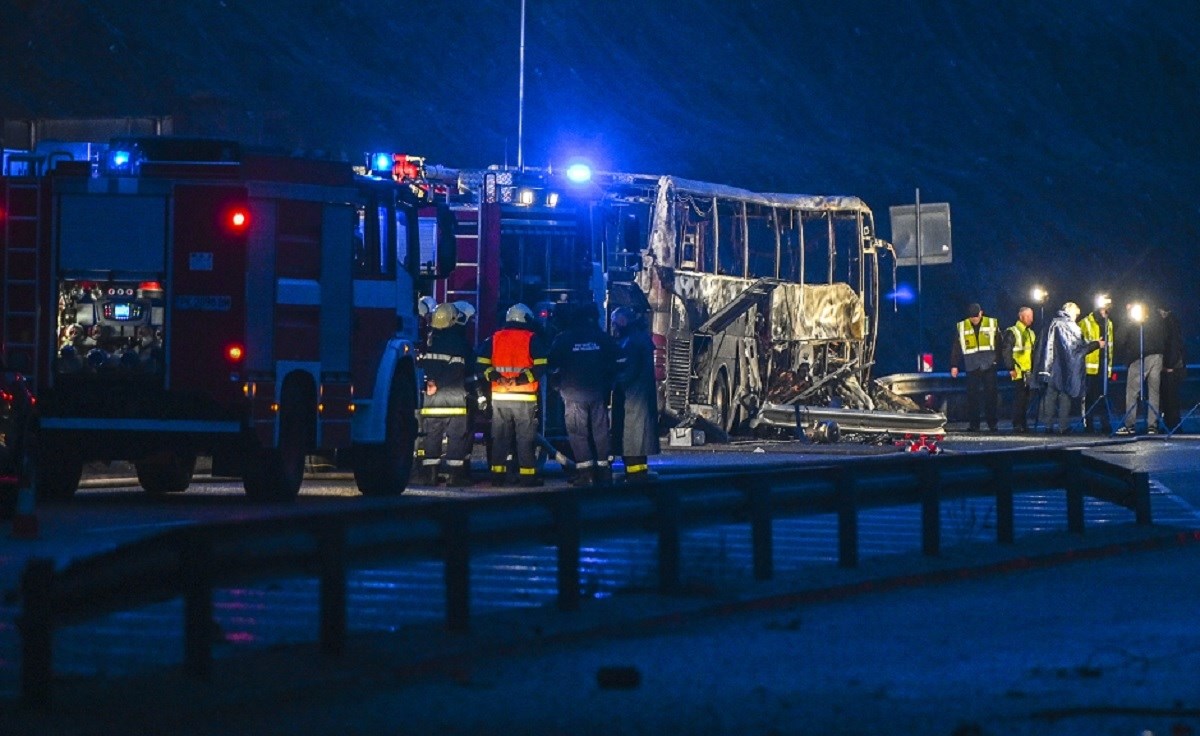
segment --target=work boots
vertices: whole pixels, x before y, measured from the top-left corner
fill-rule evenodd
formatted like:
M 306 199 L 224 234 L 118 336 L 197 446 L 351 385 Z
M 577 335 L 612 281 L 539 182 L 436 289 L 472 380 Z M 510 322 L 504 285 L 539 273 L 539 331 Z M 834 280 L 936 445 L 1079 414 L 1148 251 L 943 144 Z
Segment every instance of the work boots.
M 447 473 L 446 485 L 449 487 L 468 487 L 472 485 L 469 469 L 465 464 L 456 466 L 449 466 Z
M 594 471 L 594 484 L 598 486 L 609 486 L 613 484 L 613 472 L 610 465 L 605 464 L 597 466 Z
M 432 463 L 423 463 L 418 470 L 415 481 L 416 485 L 436 486 L 437 482 L 439 465 L 436 462 Z
M 593 485 L 596 481 L 594 476 L 595 470 L 590 466 L 585 468 L 577 468 L 573 476 L 570 480 L 570 485 L 577 487 L 585 487 Z

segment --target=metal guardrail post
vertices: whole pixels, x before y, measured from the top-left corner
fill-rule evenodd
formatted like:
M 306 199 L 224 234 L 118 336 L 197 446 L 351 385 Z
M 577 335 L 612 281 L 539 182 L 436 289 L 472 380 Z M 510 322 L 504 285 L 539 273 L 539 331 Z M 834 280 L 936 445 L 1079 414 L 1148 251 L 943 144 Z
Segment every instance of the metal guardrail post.
M 448 509 L 442 523 L 444 550 L 444 579 L 446 598 L 446 624 L 449 631 L 466 632 L 469 628 L 470 593 L 469 588 L 470 558 L 469 531 L 469 519 L 466 509 L 459 507 Z
M 737 484 L 747 497 L 750 518 L 753 567 L 755 580 L 769 580 L 773 578 L 773 524 L 771 502 L 772 489 L 769 484 L 764 482 L 750 483 L 743 481 Z
M 677 488 L 661 485 L 655 488 L 658 532 L 658 561 L 659 587 L 662 592 L 671 592 L 679 589 L 681 577 L 681 537 L 682 515 L 680 493 Z
M 46 713 L 50 708 L 52 676 L 52 649 L 54 624 L 52 606 L 52 590 L 54 578 L 54 560 L 37 557 L 28 563 L 22 576 L 21 589 L 23 610 L 18 623 L 22 644 L 21 681 L 23 706 Z
M 188 538 L 180 553 L 180 576 L 184 602 L 184 671 L 187 676 L 206 680 L 211 676 L 212 664 L 211 642 L 214 629 L 213 606 L 213 590 L 210 540 L 197 534 Z
M 1084 492 L 1082 476 L 1082 456 L 1080 452 L 1075 451 L 1068 454 L 1066 461 L 1064 482 L 1066 493 L 1067 526 L 1070 533 L 1083 535 L 1085 526 L 1084 515 Z
M 857 492 L 854 480 L 846 470 L 839 470 L 834 473 L 834 486 L 837 498 L 838 534 L 838 558 L 840 567 L 849 568 L 857 567 L 859 560 Z
M 1128 480 L 1133 500 L 1136 525 L 1152 525 L 1152 517 L 1149 478 L 1149 472 L 1132 472 Z
M 339 656 L 344 652 L 347 632 L 347 583 L 346 532 L 343 526 L 322 529 L 318 534 L 317 546 L 318 562 L 320 572 L 319 589 L 319 640 L 321 653 L 326 656 Z
M 927 556 L 938 556 L 940 552 L 941 512 L 941 485 L 939 467 L 933 463 L 933 458 L 923 458 L 923 463 L 917 470 L 921 508 L 922 530 L 922 553 Z
M 566 612 L 579 610 L 581 593 L 580 584 L 580 553 L 581 539 L 580 516 L 580 503 L 578 497 L 572 494 L 565 494 L 554 503 L 553 510 L 557 551 L 557 602 L 558 610 Z
M 995 457 L 988 463 L 992 474 L 992 486 L 994 490 L 996 509 L 996 528 L 997 542 L 1001 544 L 1013 544 L 1015 540 L 1014 492 L 1012 478 L 1012 470 L 1009 459 L 1003 457 Z

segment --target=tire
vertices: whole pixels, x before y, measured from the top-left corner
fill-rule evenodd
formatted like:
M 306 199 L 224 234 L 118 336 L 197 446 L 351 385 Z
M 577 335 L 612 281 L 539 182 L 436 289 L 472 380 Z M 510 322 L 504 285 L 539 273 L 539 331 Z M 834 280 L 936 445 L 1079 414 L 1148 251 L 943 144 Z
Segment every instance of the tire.
M 316 414 L 316 392 L 309 376 L 293 374 L 286 378 L 281 393 L 278 421 L 278 447 L 253 449 L 249 451 L 243 480 L 246 494 L 251 500 L 271 502 L 293 501 L 298 495 L 302 483 L 306 456 L 315 444 Z
M 721 370 L 714 385 L 712 399 L 712 404 L 714 408 L 714 423 L 726 432 L 730 432 L 733 419 L 733 411 L 731 405 L 730 391 L 726 372 Z
M 415 380 L 409 370 L 398 369 L 393 375 L 389 393 L 384 442 L 379 444 L 357 444 L 352 448 L 355 483 L 364 496 L 398 496 L 405 490 L 412 470 L 418 428 L 415 413 Z
M 177 451 L 165 450 L 134 463 L 139 483 L 147 494 L 154 496 L 170 493 L 178 493 L 186 491 L 192 480 L 197 458 L 194 451 Z
M 56 441 L 49 438 L 43 438 L 36 443 L 35 478 L 36 497 L 43 501 L 63 501 L 71 499 L 77 491 L 82 473 L 83 463 L 82 457 L 70 444 Z

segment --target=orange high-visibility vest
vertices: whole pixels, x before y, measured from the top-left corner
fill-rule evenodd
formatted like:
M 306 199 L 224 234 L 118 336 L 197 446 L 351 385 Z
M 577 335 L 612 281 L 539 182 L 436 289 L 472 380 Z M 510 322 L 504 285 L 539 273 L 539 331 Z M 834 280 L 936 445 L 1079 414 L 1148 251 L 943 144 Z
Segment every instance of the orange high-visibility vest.
M 505 328 L 496 332 L 493 337 L 491 362 L 493 369 L 506 378 L 515 378 L 526 371 L 532 379 L 532 369 L 535 363 L 529 347 L 534 334 L 526 330 Z M 493 382 L 492 387 L 493 393 L 520 393 L 537 394 L 539 386 L 538 380 L 531 380 L 527 383 L 514 386 L 506 386 Z

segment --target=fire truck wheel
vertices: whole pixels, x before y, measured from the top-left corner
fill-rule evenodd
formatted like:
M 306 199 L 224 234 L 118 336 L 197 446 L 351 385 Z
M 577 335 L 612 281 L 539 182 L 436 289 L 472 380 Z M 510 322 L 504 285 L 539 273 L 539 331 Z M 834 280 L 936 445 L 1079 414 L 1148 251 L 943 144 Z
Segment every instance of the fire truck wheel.
M 278 448 L 259 448 L 257 453 L 251 452 L 243 480 L 246 495 L 255 501 L 292 501 L 298 495 L 302 481 L 306 457 L 315 440 L 316 411 L 316 390 L 310 378 L 293 374 L 286 378 L 281 392 L 278 421 Z
M 379 444 L 356 444 L 353 448 L 355 481 L 361 493 L 367 496 L 379 496 L 398 495 L 403 492 L 409 479 L 413 463 L 414 448 L 417 437 L 417 422 L 415 418 L 415 380 L 409 370 L 398 370 L 394 373 L 389 394 L 385 441 Z
M 78 452 L 68 443 L 57 442 L 48 438 L 43 438 L 38 444 L 35 472 L 36 497 L 40 500 L 49 501 L 59 501 L 71 499 L 78 488 L 82 473 L 83 461 Z
M 134 463 L 139 483 L 148 494 L 153 495 L 184 492 L 190 486 L 197 458 L 195 452 L 164 450 Z

